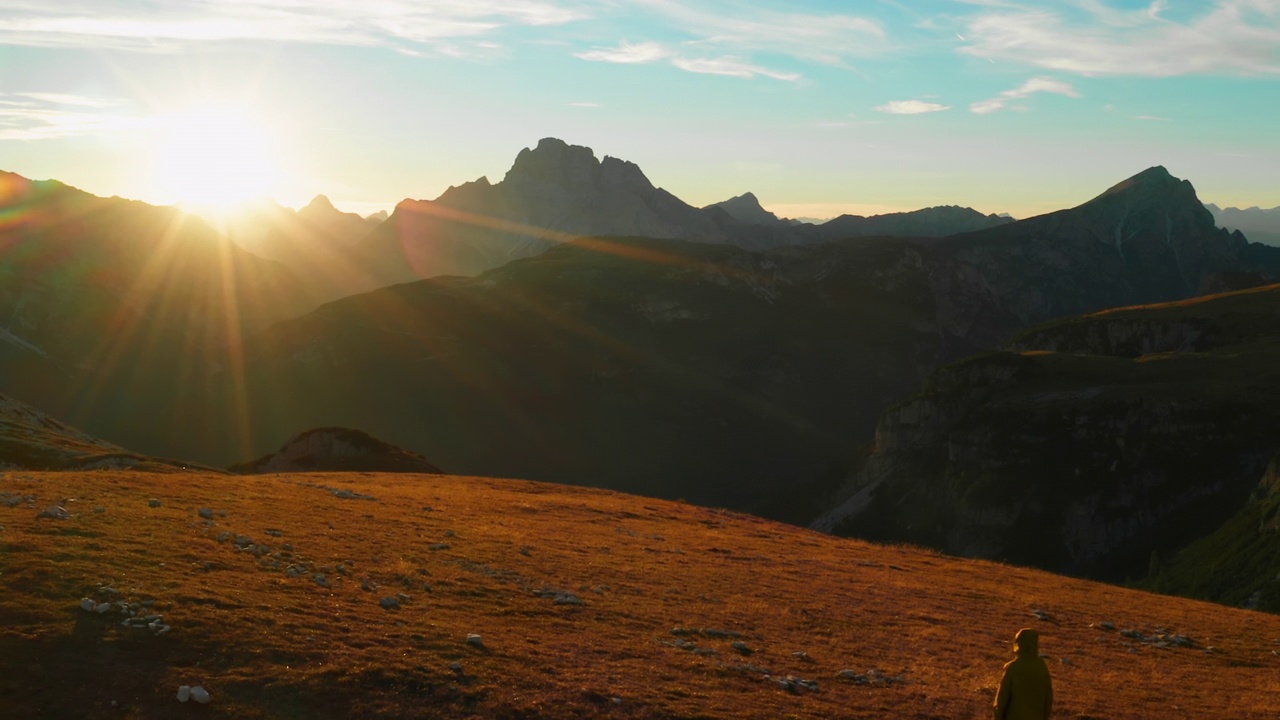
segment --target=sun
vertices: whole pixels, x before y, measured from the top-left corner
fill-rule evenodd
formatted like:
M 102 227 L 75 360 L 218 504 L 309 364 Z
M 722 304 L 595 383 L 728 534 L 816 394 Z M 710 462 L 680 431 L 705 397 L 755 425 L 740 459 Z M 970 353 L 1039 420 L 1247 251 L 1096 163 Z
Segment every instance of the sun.
M 274 188 L 278 179 L 276 144 L 268 127 L 248 108 L 234 105 L 206 104 L 192 107 L 180 112 L 156 116 L 153 145 L 155 156 L 153 181 L 168 201 L 203 210 L 226 212 L 238 205 L 268 195 Z

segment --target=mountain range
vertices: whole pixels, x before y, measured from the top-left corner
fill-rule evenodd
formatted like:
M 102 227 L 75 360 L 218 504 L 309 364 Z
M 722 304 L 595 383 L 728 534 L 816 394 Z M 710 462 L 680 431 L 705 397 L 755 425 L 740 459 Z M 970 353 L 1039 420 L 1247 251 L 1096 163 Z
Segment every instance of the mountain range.
M 433 470 L 597 486 L 721 506 L 869 537 L 926 543 L 946 550 L 1109 579 L 1147 575 L 1173 587 L 1176 550 L 1218 532 L 1248 501 L 1276 447 L 1256 429 L 1269 423 L 1270 377 L 1252 370 L 1266 322 L 1238 331 L 1240 343 L 1168 350 L 1168 324 L 1141 319 L 1151 313 L 1238 316 L 1240 301 L 1197 295 L 1280 278 L 1280 251 L 1219 227 L 1188 182 L 1151 167 L 1075 208 L 1019 221 L 948 206 L 870 218 L 846 216 L 818 225 L 778 219 L 749 194 L 699 209 L 652 185 L 636 165 L 549 138 L 520 154 L 502 182 L 467 182 L 430 201 L 404 201 L 384 222 L 341 213 L 321 197 L 254 240 L 264 259 L 180 212 L 5 175 L 0 250 L 0 300 L 0 390 L 93 434 L 150 456 L 180 457 L 207 464 L 270 471 L 277 447 L 288 471 L 314 447 L 350 447 L 340 434 L 294 436 L 308 428 L 354 427 L 387 440 Z M 1118 401 L 1156 393 L 1124 413 L 1152 413 L 1141 430 L 1114 425 Z M 1067 343 L 1081 327 L 1113 344 L 1126 337 L 1124 349 Z M 1234 374 L 1225 406 L 1208 402 L 1218 373 Z M 1268 315 L 1266 288 L 1246 293 L 1252 318 Z M 1221 419 L 1233 413 L 1252 422 L 1248 430 Z M 1163 303 L 1160 310 L 1100 311 Z
M 1269 245 L 1280 245 L 1280 207 L 1264 209 L 1255 206 L 1245 209 L 1231 207 L 1223 209 L 1213 204 L 1206 204 L 1206 208 L 1212 212 L 1219 226 L 1232 230 L 1239 230 L 1245 233 L 1251 240 Z

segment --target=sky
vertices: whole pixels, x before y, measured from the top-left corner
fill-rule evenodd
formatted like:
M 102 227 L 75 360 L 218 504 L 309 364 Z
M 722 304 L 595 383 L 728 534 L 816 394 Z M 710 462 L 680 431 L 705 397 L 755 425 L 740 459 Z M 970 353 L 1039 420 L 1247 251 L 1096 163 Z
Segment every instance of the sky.
M 699 207 L 752 190 L 766 207 L 784 216 L 825 218 L 845 212 L 871 214 L 951 203 L 1023 217 L 1079 204 L 1153 164 L 1192 181 L 1203 201 L 1238 207 L 1280 206 L 1280 0 L 789 0 L 361 0 L 0 0 L 0 168 L 38 179 L 54 178 L 94 193 L 165 203 L 229 202 L 260 193 L 295 207 L 323 192 L 340 208 L 364 213 L 390 208 L 402 198 L 434 199 L 448 187 L 485 176 L 498 182 L 520 150 L 549 135 L 639 164 L 652 182 Z

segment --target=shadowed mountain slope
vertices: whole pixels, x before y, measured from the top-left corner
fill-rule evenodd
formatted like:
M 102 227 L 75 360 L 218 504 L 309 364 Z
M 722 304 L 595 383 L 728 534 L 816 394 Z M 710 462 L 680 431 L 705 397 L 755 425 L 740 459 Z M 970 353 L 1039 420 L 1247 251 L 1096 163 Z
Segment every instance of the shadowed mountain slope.
M 194 714 L 231 718 L 574 718 L 689 719 L 968 718 L 986 715 L 1017 627 L 1039 628 L 1056 690 L 1055 717 L 1122 719 L 1274 718 L 1279 618 L 903 547 L 879 547 L 722 511 L 595 490 L 522 482 L 433 475 L 310 474 L 237 477 L 132 473 L 9 473 L 0 475 L 3 496 L 33 496 L 34 505 L 0 503 L 0 673 L 6 713 L 12 717 L 169 718 Z M 66 498 L 71 508 L 104 508 L 61 519 L 36 518 L 35 507 Z M 208 706 L 181 705 L 175 697 L 180 685 L 202 686 L 211 695 Z
M 237 244 L 260 256 L 279 262 L 290 270 L 313 296 L 321 300 L 330 300 L 379 286 L 380 281 L 356 254 L 355 249 L 358 243 L 380 225 L 384 217 L 363 218 L 353 213 L 340 212 L 324 195 L 318 195 L 307 205 L 296 212 L 272 203 L 256 205 L 247 210 L 247 218 L 231 224 L 226 231 Z
M 165 409 L 214 371 L 238 361 L 231 347 L 241 334 L 314 307 L 314 303 L 284 267 L 251 254 L 220 237 L 203 221 L 178 211 L 115 198 L 99 198 L 53 181 L 36 182 L 5 172 L 0 179 L 0 390 L 102 437 L 136 448 L 134 429 L 149 424 L 153 449 L 156 426 L 163 426 Z
M 1212 533 L 1194 542 L 1170 558 L 1167 554 L 1153 558 L 1147 575 L 1140 586 L 1160 592 L 1200 598 L 1235 606 L 1280 613 L 1280 455 L 1270 462 L 1249 499 L 1239 511 Z
M 909 392 L 942 357 L 958 356 L 995 341 L 977 300 L 945 308 L 946 315 L 967 317 L 960 334 L 939 325 L 934 286 L 960 284 L 963 273 L 906 242 L 892 240 L 799 247 L 758 255 L 729 246 L 658 240 L 594 239 L 565 244 L 473 279 L 445 278 L 402 285 L 335 302 L 259 334 L 246 343 L 243 377 L 224 372 L 213 382 L 213 407 L 194 410 L 183 436 L 210 444 L 188 449 L 197 458 L 236 449 L 238 412 L 250 419 L 253 447 L 232 450 L 243 457 L 276 445 L 297 426 L 354 426 L 419 453 L 453 472 L 588 483 L 794 516 L 782 506 L 812 499 L 797 489 L 819 479 L 838 479 L 851 434 L 868 432 L 881 407 Z
M 921 393 L 889 410 L 878 423 L 874 445 L 839 507 L 819 520 L 815 526 L 865 537 L 922 543 L 964 555 L 994 558 L 1105 578 L 1137 577 L 1147 570 L 1153 550 L 1162 558 L 1217 529 L 1244 505 L 1280 443 L 1280 286 L 1273 286 L 1175 303 L 1113 310 L 1048 324 L 1021 333 L 1006 350 L 975 357 L 937 370 Z
M 243 376 L 224 372 L 210 386 L 209 407 L 195 406 L 186 424 L 184 454 L 220 464 L 264 453 L 300 427 L 331 425 L 361 428 L 457 472 L 582 483 L 749 510 L 772 517 L 802 519 L 848 469 L 855 447 L 871 437 L 876 417 L 890 404 L 908 396 L 937 365 L 1003 344 L 1018 328 L 1068 310 L 1098 310 L 1114 303 L 1159 301 L 1223 267 L 1253 266 L 1252 247 L 1213 226 L 1189 186 L 1150 170 L 1077 209 L 944 240 L 859 239 L 750 252 L 725 244 L 623 239 L 576 240 L 482 275 L 407 284 L 332 303 L 307 316 L 272 327 L 246 343 Z M 1166 232 L 1125 234 L 1122 254 L 1098 230 L 1166 216 L 1180 220 Z
M 0 395 L 0 470 L 68 470 L 133 469 L 151 471 L 175 471 L 188 469 L 183 463 L 138 455 L 85 433 L 6 396 Z

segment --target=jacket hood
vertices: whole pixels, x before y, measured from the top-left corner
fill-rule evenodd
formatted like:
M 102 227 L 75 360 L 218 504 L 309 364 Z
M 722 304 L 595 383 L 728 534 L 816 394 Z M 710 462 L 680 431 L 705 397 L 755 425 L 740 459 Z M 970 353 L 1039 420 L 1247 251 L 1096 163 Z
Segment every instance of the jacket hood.
M 1015 652 L 1021 655 L 1024 654 L 1032 656 L 1038 656 L 1038 631 L 1030 628 L 1024 628 L 1019 630 L 1015 636 L 1014 645 Z

